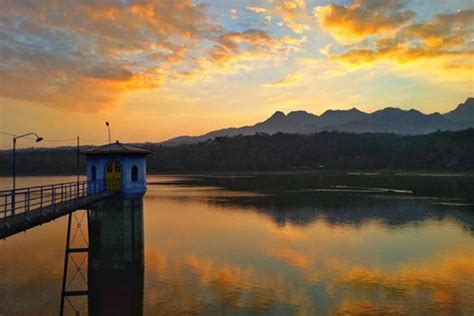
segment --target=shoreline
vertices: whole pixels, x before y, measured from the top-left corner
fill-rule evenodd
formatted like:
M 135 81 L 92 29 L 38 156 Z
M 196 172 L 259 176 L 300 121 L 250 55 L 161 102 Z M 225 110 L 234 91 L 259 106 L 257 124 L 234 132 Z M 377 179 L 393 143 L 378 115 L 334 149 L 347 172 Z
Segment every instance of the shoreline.
M 425 170 L 421 169 L 413 170 L 408 170 L 398 169 L 392 170 L 384 169 L 362 170 L 318 170 L 284 170 L 262 171 L 172 171 L 148 173 L 148 176 L 180 176 L 187 175 L 191 176 L 212 175 L 286 175 L 284 174 L 295 175 L 299 174 L 304 175 L 318 174 L 325 175 L 336 175 L 359 176 L 408 176 L 441 177 L 474 177 L 474 171 L 436 170 Z M 56 177 L 76 176 L 77 174 L 71 173 L 57 174 L 53 173 L 49 174 L 38 174 L 17 174 L 17 177 Z M 0 178 L 10 178 L 12 175 L 4 174 L 0 174 Z M 86 177 L 86 173 L 81 173 L 79 177 Z

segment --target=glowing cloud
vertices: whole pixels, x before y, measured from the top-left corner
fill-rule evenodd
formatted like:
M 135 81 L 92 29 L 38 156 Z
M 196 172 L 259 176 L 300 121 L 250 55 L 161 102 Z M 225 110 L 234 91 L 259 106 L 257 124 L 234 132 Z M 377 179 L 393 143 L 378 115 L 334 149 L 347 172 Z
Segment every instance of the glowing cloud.
M 278 88 L 285 87 L 293 86 L 300 82 L 304 79 L 304 74 L 300 72 L 294 72 L 282 79 L 274 82 L 270 84 L 265 84 L 264 87 L 274 88 Z
M 282 17 L 286 26 L 296 33 L 299 34 L 309 31 L 310 27 L 304 22 L 307 16 L 306 11 L 306 5 L 304 0 L 271 0 L 271 3 L 275 6 L 274 11 L 276 14 Z
M 415 13 L 409 10 L 402 10 L 404 1 L 400 0 L 378 1 L 380 0 L 356 0 L 348 6 L 342 6 L 334 4 L 316 7 L 314 13 L 324 30 L 330 32 L 332 36 L 339 40 L 361 40 L 367 36 L 381 34 L 392 33 L 415 17 Z
M 0 56 L 0 96 L 38 102 L 53 106 L 60 106 L 70 108 L 88 108 L 93 109 L 113 104 L 122 92 L 126 90 L 155 87 L 161 85 L 169 75 L 170 69 L 179 66 L 198 40 L 206 33 L 217 29 L 208 22 L 202 5 L 195 5 L 190 1 L 165 1 L 143 1 L 138 4 L 124 4 L 117 2 L 62 2 L 50 1 L 26 2 L 5 1 L 0 3 L 0 12 L 2 34 Z M 173 11 L 173 15 L 159 13 Z
M 238 62 L 267 60 L 274 61 L 285 57 L 289 51 L 297 49 L 301 42 L 289 36 L 274 38 L 266 32 L 257 29 L 231 33 L 215 22 L 211 22 L 206 14 L 206 6 L 202 4 L 195 5 L 191 0 L 176 1 L 172 0 L 148 0 L 137 3 L 93 2 L 65 2 L 58 5 L 54 1 L 32 2 L 0 2 L 0 25 L 2 29 L 0 41 L 0 97 L 32 101 L 55 107 L 73 109 L 101 109 L 116 104 L 124 93 L 131 90 L 156 88 L 176 79 L 191 79 L 216 70 L 241 71 L 246 68 L 235 66 Z M 232 18 L 237 18 L 237 9 L 231 8 L 229 12 Z
M 267 9 L 263 7 L 259 7 L 253 6 L 255 7 L 246 7 L 246 10 L 259 14 L 266 13 L 267 11 Z
M 375 48 L 368 45 L 363 48 L 354 48 L 334 58 L 355 65 L 374 62 L 383 59 L 394 60 L 400 63 L 405 63 L 422 59 L 437 59 L 444 58 L 445 61 L 452 60 L 457 57 L 466 58 L 465 62 L 472 66 L 472 56 L 474 52 L 469 46 L 474 29 L 474 10 L 464 10 L 456 13 L 436 16 L 433 20 L 422 23 L 407 25 L 403 27 L 392 37 L 379 37 L 375 42 Z
M 404 1 L 396 0 L 384 2 L 369 0 L 356 0 L 351 4 L 345 7 L 332 4 L 324 7 L 317 7 L 314 11 L 323 29 L 330 33 L 336 40 L 345 45 L 340 46 L 338 50 L 334 49 L 335 45 L 331 43 L 319 51 L 323 54 L 333 60 L 354 68 L 369 66 L 382 62 L 394 64 L 401 67 L 410 64 L 412 68 L 402 68 L 405 75 L 415 75 L 420 77 L 436 78 L 440 82 L 446 81 L 451 82 L 456 81 L 464 87 L 472 81 L 472 70 L 474 66 L 474 51 L 472 47 L 472 38 L 474 34 L 474 9 L 468 9 L 449 14 L 440 14 L 430 20 L 417 23 L 410 23 L 415 15 L 412 11 L 404 10 Z
M 249 72 L 264 67 L 276 64 L 285 59 L 290 52 L 300 50 L 301 46 L 307 39 L 307 37 L 296 38 L 289 36 L 284 36 L 273 38 L 266 32 L 260 30 L 252 29 L 241 32 L 230 32 L 223 34 L 216 39 L 214 47 L 206 51 L 203 57 L 194 59 L 197 65 L 192 72 L 183 72 L 178 74 L 188 80 L 195 80 L 216 72 L 224 73 Z
M 246 10 L 264 16 L 264 23 L 269 25 L 273 17 L 277 17 L 283 20 L 279 25 L 288 27 L 293 33 L 301 34 L 311 30 L 310 26 L 308 25 L 309 17 L 306 11 L 306 4 L 304 0 L 268 0 L 268 7 L 260 7 L 254 6 L 246 7 Z

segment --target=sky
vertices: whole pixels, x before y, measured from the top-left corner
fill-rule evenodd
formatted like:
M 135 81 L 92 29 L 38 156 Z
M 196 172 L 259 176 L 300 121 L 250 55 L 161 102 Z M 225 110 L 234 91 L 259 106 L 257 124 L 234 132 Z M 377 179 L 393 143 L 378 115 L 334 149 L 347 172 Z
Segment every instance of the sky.
M 205 1 L 167 0 L 116 1 L 0 0 L 0 148 L 11 148 L 11 135 L 34 131 L 45 138 L 41 146 L 75 145 L 75 136 L 80 136 L 83 144 L 105 143 L 108 137 L 104 121 L 110 121 L 113 139 L 125 142 L 162 141 L 179 135 L 199 135 L 215 129 L 253 124 L 265 119 L 278 109 L 286 113 L 296 110 L 305 110 L 319 115 L 328 109 L 347 109 L 355 107 L 366 112 L 372 112 L 389 106 L 419 110 L 425 113 L 449 111 L 474 94 L 474 5 L 472 0 L 212 0 Z M 19 147 L 37 146 L 30 138 L 18 142 Z

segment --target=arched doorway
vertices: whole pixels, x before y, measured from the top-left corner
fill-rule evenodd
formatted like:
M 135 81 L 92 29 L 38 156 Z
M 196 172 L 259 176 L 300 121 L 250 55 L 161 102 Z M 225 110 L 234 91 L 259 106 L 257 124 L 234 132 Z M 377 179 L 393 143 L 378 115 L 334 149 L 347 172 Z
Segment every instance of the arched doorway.
M 121 166 L 119 162 L 113 161 L 114 162 L 109 162 L 106 166 L 105 170 L 106 188 L 107 190 L 112 191 L 119 191 L 121 190 L 122 180 L 122 170 Z

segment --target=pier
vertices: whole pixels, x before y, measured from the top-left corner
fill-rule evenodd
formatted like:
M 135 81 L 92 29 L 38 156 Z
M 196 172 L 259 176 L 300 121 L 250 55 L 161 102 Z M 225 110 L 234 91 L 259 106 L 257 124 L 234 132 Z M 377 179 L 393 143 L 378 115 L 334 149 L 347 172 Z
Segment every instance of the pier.
M 86 209 L 93 203 L 118 193 L 119 191 L 108 189 L 116 185 L 107 185 L 107 183 L 114 180 L 96 180 L 94 181 L 82 181 L 36 186 L 11 190 L 0 191 L 0 239 L 4 239 L 8 237 L 45 223 L 79 209 Z

